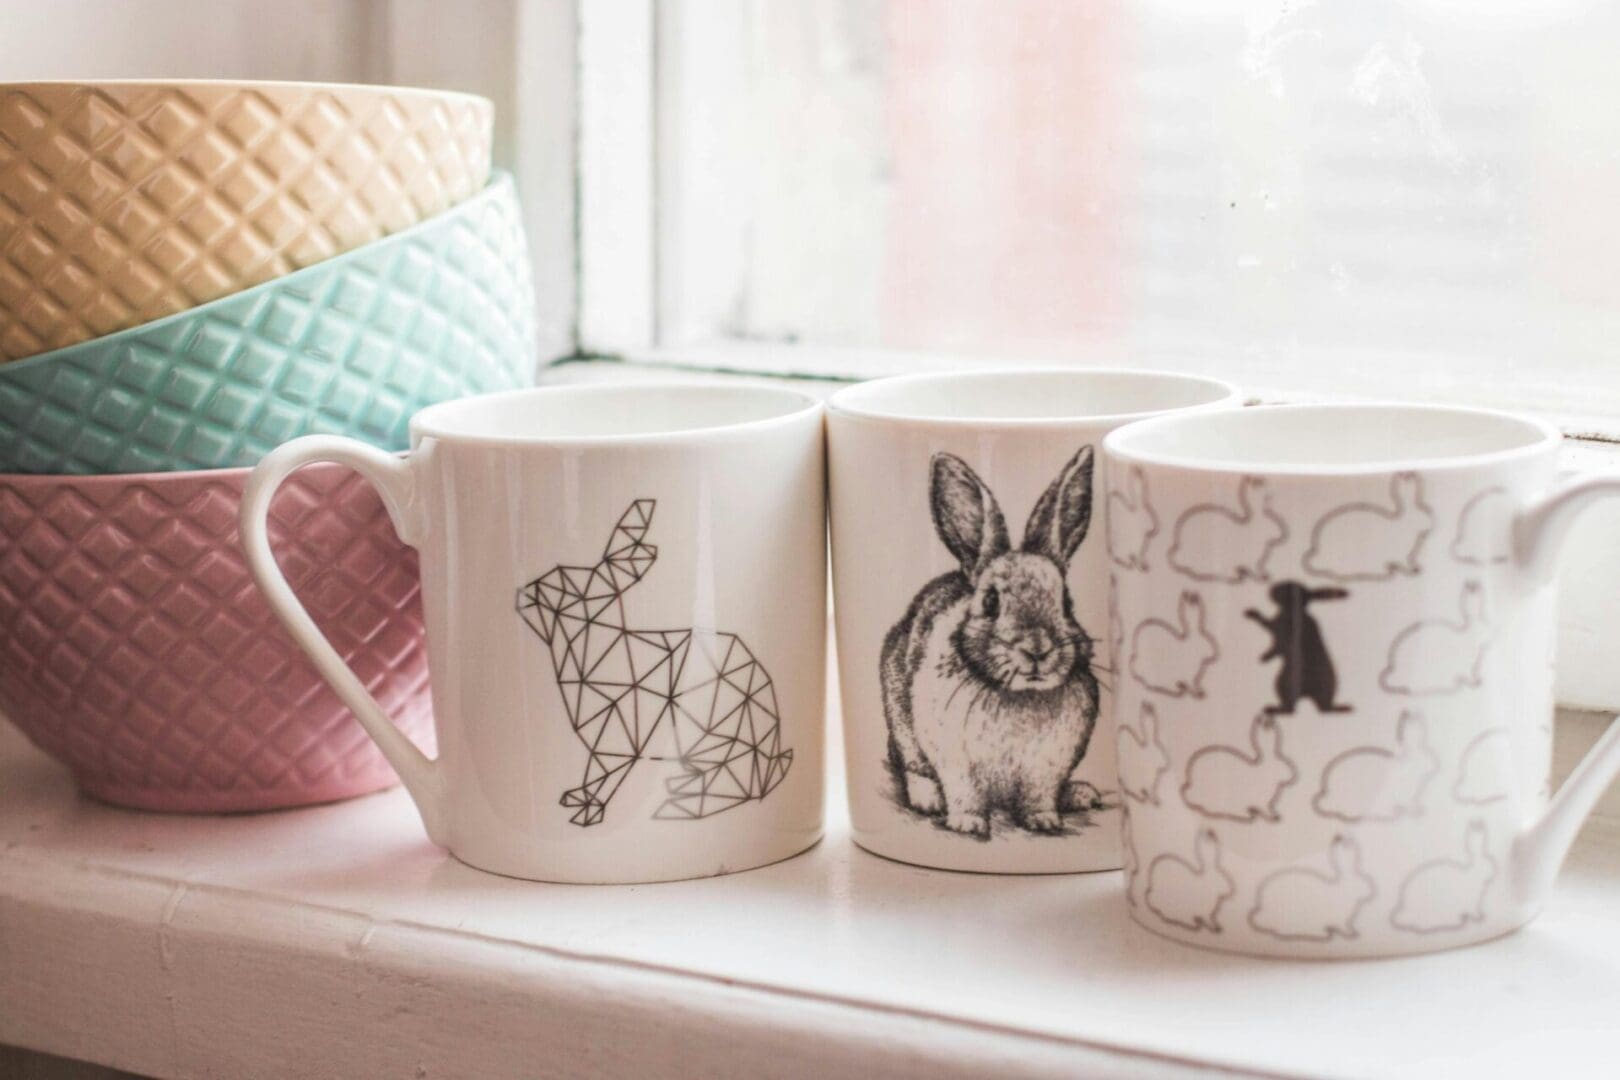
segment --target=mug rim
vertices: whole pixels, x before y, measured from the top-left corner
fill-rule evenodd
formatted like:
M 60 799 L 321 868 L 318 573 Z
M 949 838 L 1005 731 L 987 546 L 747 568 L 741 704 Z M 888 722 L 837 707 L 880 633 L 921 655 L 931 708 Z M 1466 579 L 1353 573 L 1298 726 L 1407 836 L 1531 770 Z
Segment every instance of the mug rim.
M 429 437 L 445 444 L 493 447 L 558 446 L 568 447 L 634 445 L 699 441 L 719 436 L 769 431 L 820 413 L 823 402 L 803 391 L 754 382 L 715 382 L 673 379 L 626 382 L 586 383 L 523 387 L 439 402 L 419 410 L 409 421 L 412 449 Z M 531 432 L 500 434 L 451 426 L 444 417 L 520 398 L 554 399 L 568 397 L 645 397 L 672 393 L 710 398 L 718 391 L 760 399 L 776 398 L 789 407 L 766 415 L 720 423 L 703 423 L 687 427 L 677 425 L 622 432 Z
M 1169 414 L 1142 420 L 1109 433 L 1103 440 L 1104 457 L 1132 464 L 1214 474 L 1250 474 L 1268 476 L 1319 477 L 1383 475 L 1408 471 L 1441 471 L 1496 466 L 1529 459 L 1556 449 L 1564 437 L 1557 427 L 1537 417 L 1510 411 L 1459 405 L 1376 401 L 1256 405 L 1252 407 L 1226 411 L 1220 415 L 1250 418 L 1264 414 L 1320 414 L 1324 431 L 1331 431 L 1334 420 L 1356 413 L 1441 416 L 1516 425 L 1525 430 L 1528 440 L 1518 445 L 1452 454 L 1422 454 L 1346 463 L 1230 458 L 1195 458 L 1185 454 L 1142 448 L 1139 444 L 1178 424 L 1202 422 L 1202 415 Z M 1241 425 L 1249 419 L 1223 421 Z
M 1210 376 L 1149 368 L 1036 366 L 1008 368 L 987 367 L 958 371 L 915 372 L 860 381 L 835 392 L 825 403 L 829 415 L 899 426 L 969 429 L 999 428 L 1014 430 L 1060 429 L 1079 423 L 1120 425 L 1175 412 L 1207 410 L 1242 404 L 1242 395 L 1236 384 Z M 1058 377 L 1080 382 L 1116 378 L 1207 388 L 1213 394 L 1208 400 L 1123 411 L 1069 411 L 1036 416 L 1000 415 L 969 416 L 942 412 L 909 412 L 860 404 L 860 396 L 887 390 L 935 384 L 964 384 Z

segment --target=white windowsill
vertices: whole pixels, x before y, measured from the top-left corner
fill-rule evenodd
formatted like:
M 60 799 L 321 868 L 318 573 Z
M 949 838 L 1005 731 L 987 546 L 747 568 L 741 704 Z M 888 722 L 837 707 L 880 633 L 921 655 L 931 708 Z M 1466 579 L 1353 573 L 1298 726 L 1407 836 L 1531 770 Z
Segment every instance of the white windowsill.
M 162 816 L 115 810 L 76 797 L 67 776 L 0 723 L 0 1042 L 158 1076 L 579 1076 L 1177 1076 L 1211 1068 L 1286 1075 L 1433 1076 L 1437 1070 L 1470 1077 L 1603 1074 L 1613 1050 L 1613 1002 L 1620 993 L 1620 824 L 1613 801 L 1588 827 L 1543 916 L 1522 933 L 1473 949 L 1399 961 L 1323 964 L 1241 960 L 1168 944 L 1128 922 L 1115 873 L 1018 879 L 908 868 L 861 852 L 849 842 L 840 786 L 831 785 L 829 835 L 813 852 L 762 870 L 706 881 L 642 887 L 547 886 L 489 876 L 457 864 L 428 844 L 401 791 L 303 811 L 224 818 Z M 1601 730 L 1606 718 L 1571 713 L 1560 720 L 1560 768 Z

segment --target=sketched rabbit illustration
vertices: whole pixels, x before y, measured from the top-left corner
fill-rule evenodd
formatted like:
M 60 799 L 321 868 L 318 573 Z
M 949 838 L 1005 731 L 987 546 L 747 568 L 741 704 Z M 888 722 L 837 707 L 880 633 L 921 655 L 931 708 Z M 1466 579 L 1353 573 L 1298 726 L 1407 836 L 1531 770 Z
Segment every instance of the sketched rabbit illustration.
M 1202 504 L 1189 509 L 1177 520 L 1168 559 L 1172 567 L 1195 580 L 1237 583 L 1247 580 L 1268 581 L 1266 565 L 1274 548 L 1286 541 L 1289 532 L 1282 518 L 1273 511 L 1263 478 L 1245 475 L 1239 483 L 1236 510 L 1218 504 Z
M 518 590 L 518 613 L 548 648 L 571 726 L 588 753 L 582 784 L 563 793 L 560 803 L 575 810 L 570 820 L 580 826 L 599 825 L 613 796 L 640 759 L 675 762 L 679 771 L 664 782 L 668 796 L 652 816 L 663 819 L 699 819 L 766 796 L 782 782 L 793 760 L 793 750 L 781 748 L 777 700 L 770 676 L 738 635 L 701 629 L 637 630 L 627 626 L 623 595 L 650 571 L 658 548 L 645 542 L 656 501 L 635 500 L 614 528 L 600 561 L 592 566 L 558 566 Z
M 1219 658 L 1219 647 L 1206 629 L 1203 600 L 1197 593 L 1189 591 L 1181 594 L 1178 606 L 1176 627 L 1158 618 L 1147 619 L 1137 627 L 1132 639 L 1130 667 L 1131 673 L 1144 687 L 1170 696 L 1203 698 L 1203 673 Z
M 1122 721 L 1117 726 L 1117 772 L 1122 793 L 1129 798 L 1155 805 L 1159 803 L 1158 786 L 1169 770 L 1170 757 L 1160 738 L 1158 712 L 1152 703 L 1143 701 L 1138 720 L 1139 730 Z
M 1299 773 L 1294 763 L 1283 753 L 1281 728 L 1273 717 L 1262 713 L 1252 722 L 1250 730 L 1250 754 L 1235 747 L 1218 745 L 1201 748 L 1189 758 L 1181 793 L 1186 804 L 1200 814 L 1243 822 L 1279 820 L 1277 805 L 1283 791 L 1298 780 Z
M 1329 848 L 1330 873 L 1297 867 L 1280 870 L 1263 880 L 1257 888 L 1255 903 L 1248 916 L 1249 925 L 1259 932 L 1284 940 L 1325 942 L 1337 937 L 1355 940 L 1359 935 L 1355 922 L 1362 908 L 1377 895 L 1376 882 L 1362 870 L 1360 849 L 1352 838 L 1337 836 Z
M 1402 629 L 1391 645 L 1386 664 L 1380 675 L 1380 685 L 1389 692 L 1416 696 L 1446 694 L 1481 686 L 1484 655 L 1491 640 L 1491 628 L 1486 617 L 1484 594 L 1479 582 L 1470 581 L 1463 587 L 1458 600 L 1459 618 L 1455 621 L 1444 619 L 1424 620 Z
M 1123 569 L 1148 570 L 1147 549 L 1158 532 L 1158 516 L 1149 502 L 1144 471 L 1138 466 L 1133 466 L 1127 471 L 1123 489 L 1110 490 L 1105 518 L 1108 553 L 1112 561 Z
M 1340 581 L 1379 581 L 1399 575 L 1411 576 L 1420 572 L 1420 555 L 1434 524 L 1433 514 L 1425 500 L 1421 478 L 1414 472 L 1401 472 L 1392 477 L 1388 505 L 1369 502 L 1352 503 L 1328 512 L 1316 525 L 1303 563 L 1308 572 Z
M 1421 715 L 1409 710 L 1401 713 L 1396 732 L 1397 749 L 1374 746 L 1360 747 L 1341 754 L 1328 763 L 1312 805 L 1321 815 L 1348 822 L 1371 821 L 1391 821 L 1422 814 L 1424 792 L 1439 770 L 1440 761 L 1428 741 L 1427 727 Z
M 1417 867 L 1402 884 L 1396 906 L 1389 918 L 1396 929 L 1425 934 L 1458 930 L 1485 919 L 1484 901 L 1498 870 L 1498 863 L 1488 850 L 1488 837 L 1483 822 L 1475 821 L 1469 825 L 1464 838 L 1464 852 L 1461 858 L 1432 860 Z
M 1077 621 L 1066 577 L 1069 564 L 1086 536 L 1092 509 L 1093 450 L 1087 445 L 1068 462 L 1032 508 L 1019 550 L 1012 549 L 1003 515 L 993 494 L 966 463 L 949 453 L 936 454 L 931 467 L 931 511 L 937 534 L 961 566 L 927 583 L 883 641 L 880 668 L 891 764 L 902 804 L 921 814 L 940 815 L 946 829 L 987 840 L 992 811 L 1001 810 L 1026 831 L 1057 832 L 1064 828 L 1063 812 L 1099 808 L 1102 799 L 1090 784 L 1071 782 L 1071 774 L 1085 755 L 1098 716 L 1100 688 L 1092 669 L 1092 641 Z
M 1197 835 L 1192 862 L 1171 854 L 1160 855 L 1153 860 L 1148 869 L 1148 882 L 1143 898 L 1144 905 L 1166 923 L 1194 931 L 1203 930 L 1219 933 L 1222 929 L 1219 920 L 1220 909 L 1236 890 L 1235 881 L 1222 865 L 1219 839 L 1212 830 L 1204 829 Z

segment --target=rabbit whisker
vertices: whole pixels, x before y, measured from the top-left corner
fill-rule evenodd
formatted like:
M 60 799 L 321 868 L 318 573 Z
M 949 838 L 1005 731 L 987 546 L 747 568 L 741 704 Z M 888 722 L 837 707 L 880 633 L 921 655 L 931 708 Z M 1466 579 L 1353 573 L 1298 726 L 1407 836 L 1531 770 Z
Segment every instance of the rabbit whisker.
M 944 707 L 948 708 L 962 689 L 975 681 L 972 677 L 971 672 L 966 672 L 957 682 L 951 693 L 944 703 Z M 971 700 L 968 708 L 971 710 L 972 706 Z

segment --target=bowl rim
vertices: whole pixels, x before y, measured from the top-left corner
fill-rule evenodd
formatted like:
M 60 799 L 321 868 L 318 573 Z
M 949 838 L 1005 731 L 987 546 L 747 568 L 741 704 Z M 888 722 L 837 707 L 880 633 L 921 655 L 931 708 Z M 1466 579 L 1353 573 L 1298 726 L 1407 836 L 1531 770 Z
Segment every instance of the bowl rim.
M 78 488 L 109 486 L 149 485 L 188 482 L 215 482 L 243 479 L 258 466 L 256 464 L 221 468 L 133 473 L 0 473 L 0 491 L 16 487 L 68 486 Z M 337 470 L 355 471 L 350 466 L 328 461 L 317 461 L 299 467 L 299 473 L 311 470 L 326 472 Z M 404 458 L 409 451 L 386 451 L 395 457 Z
M 494 104 L 487 96 L 465 91 L 416 86 L 399 86 L 386 84 L 288 80 L 246 80 L 203 78 L 121 78 L 57 79 L 0 81 L 0 95 L 30 88 L 45 88 L 71 91 L 75 90 L 152 89 L 167 87 L 186 89 L 235 90 L 283 90 L 387 96 L 400 95 L 460 99 L 479 105 L 493 114 Z
M 115 348 L 134 335 L 166 329 L 184 321 L 207 316 L 207 312 L 216 305 L 243 300 L 274 289 L 284 289 L 303 280 L 305 276 L 331 270 L 339 265 L 374 252 L 382 246 L 405 242 L 431 230 L 453 227 L 457 219 L 509 194 L 515 200 L 516 190 L 513 175 L 506 170 L 492 169 L 488 181 L 483 188 L 468 198 L 408 227 L 269 280 L 160 318 L 90 339 L 14 360 L 0 362 L 0 382 L 6 381 L 9 374 L 59 359 L 64 355 L 92 349 Z

